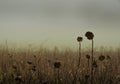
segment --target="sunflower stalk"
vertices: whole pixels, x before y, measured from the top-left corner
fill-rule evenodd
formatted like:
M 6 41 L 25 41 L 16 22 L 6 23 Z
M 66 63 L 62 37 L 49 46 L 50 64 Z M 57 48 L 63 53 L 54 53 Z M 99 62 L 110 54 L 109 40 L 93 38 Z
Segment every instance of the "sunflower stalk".
M 78 70 L 80 68 L 81 56 L 81 43 L 79 41 L 79 51 L 78 56 L 79 54 L 78 65 Z
M 93 79 L 94 81 L 93 76 L 93 68 L 94 70 L 93 65 L 94 58 L 93 55 L 93 50 L 94 44 L 93 46 L 94 42 L 92 38 L 92 52 L 91 65 L 91 84 L 93 84 Z
M 93 79 L 94 81 L 93 76 L 93 72 L 94 66 L 93 65 L 94 63 L 96 67 L 96 62 L 95 62 L 93 54 L 94 50 L 93 47 L 94 47 L 93 43 L 94 45 L 93 37 L 94 39 L 94 34 L 92 32 L 88 31 L 87 33 L 86 31 L 85 37 L 86 35 L 87 39 L 92 41 L 92 48 L 91 55 L 92 53 L 91 62 L 91 84 L 93 84 Z
M 76 68 L 74 77 L 73 82 L 72 84 L 76 84 L 77 83 L 78 73 L 80 68 L 81 58 L 81 43 L 83 39 L 83 38 L 78 36 L 77 40 L 79 44 L 79 48 L 78 51 L 79 49 L 78 54 L 78 61 L 77 68 Z

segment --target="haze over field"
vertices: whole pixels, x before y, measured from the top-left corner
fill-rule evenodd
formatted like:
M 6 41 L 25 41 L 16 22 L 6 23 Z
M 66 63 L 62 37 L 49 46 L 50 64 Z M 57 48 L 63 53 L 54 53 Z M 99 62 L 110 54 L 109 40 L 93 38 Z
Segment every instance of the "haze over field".
M 94 32 L 95 36 L 95 46 L 101 46 L 99 45 L 116 47 L 120 45 L 120 38 L 119 40 L 120 32 L 120 1 L 118 0 L 68 0 L 0 0 L 0 43 L 4 43 L 6 39 L 9 42 L 11 42 L 19 44 L 39 44 L 43 43 L 46 46 L 54 46 L 77 47 L 77 43 L 76 39 L 78 35 L 83 36 L 85 36 L 84 35 L 86 31 L 90 31 Z M 84 46 L 89 45 L 88 42 L 85 37 Z

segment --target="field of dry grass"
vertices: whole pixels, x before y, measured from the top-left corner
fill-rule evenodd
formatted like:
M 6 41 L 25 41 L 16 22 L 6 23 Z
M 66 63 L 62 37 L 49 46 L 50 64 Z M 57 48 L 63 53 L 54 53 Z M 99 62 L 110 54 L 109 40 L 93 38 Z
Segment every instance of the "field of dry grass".
M 57 48 L 50 50 L 45 48 L 41 48 L 37 50 L 31 49 L 10 49 L 0 48 L 0 84 L 92 84 L 90 83 L 91 79 L 91 63 L 90 65 L 91 59 L 91 52 L 88 50 L 82 50 L 81 57 L 80 65 L 78 68 L 78 57 L 79 59 L 78 51 L 74 51 L 71 49 L 66 49 L 62 51 L 61 51 Z M 99 49 L 95 49 L 94 52 L 95 62 L 94 60 L 93 67 L 93 76 L 92 81 L 93 79 L 93 84 L 120 84 L 120 50 L 118 49 L 112 50 L 114 49 L 105 50 L 101 54 L 101 50 Z
M 47 48 L 32 49 L 32 48 L 25 49 L 21 48 L 23 49 L 8 48 L 8 46 L 6 42 L 6 47 L 0 47 L 0 84 L 120 84 L 120 48 L 114 49 L 110 48 L 108 49 L 103 47 L 95 49 L 94 46 L 94 35 L 93 33 L 88 31 L 87 33 L 86 31 L 85 37 L 87 37 L 87 39 L 91 41 L 91 48 L 89 49 L 83 50 L 81 46 L 82 46 L 81 42 L 83 41 L 83 37 L 78 36 L 77 38 L 78 46 L 78 50 L 76 51 L 72 50 L 74 49 L 67 48 L 63 50 L 59 50 L 58 47 L 56 47 L 52 50 L 51 50 Z

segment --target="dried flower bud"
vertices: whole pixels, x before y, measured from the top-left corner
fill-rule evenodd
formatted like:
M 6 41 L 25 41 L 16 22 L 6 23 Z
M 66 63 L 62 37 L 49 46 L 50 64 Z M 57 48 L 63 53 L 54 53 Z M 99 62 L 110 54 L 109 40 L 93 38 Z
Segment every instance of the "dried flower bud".
M 97 64 L 95 60 L 93 63 L 93 67 L 96 68 L 99 66 Z
M 55 68 L 60 68 L 61 64 L 61 62 L 55 62 L 54 65 Z
M 90 59 L 90 55 L 87 54 L 86 57 L 88 59 Z
M 92 40 L 94 38 L 94 34 L 92 32 L 88 31 L 87 33 L 86 31 L 85 37 L 86 35 L 87 39 Z
M 27 62 L 30 66 L 32 63 L 31 61 L 27 61 Z
M 99 60 L 102 61 L 105 59 L 105 56 L 101 55 L 100 57 L 99 55 Z
M 81 37 L 77 37 L 77 41 L 80 42 L 84 39 Z

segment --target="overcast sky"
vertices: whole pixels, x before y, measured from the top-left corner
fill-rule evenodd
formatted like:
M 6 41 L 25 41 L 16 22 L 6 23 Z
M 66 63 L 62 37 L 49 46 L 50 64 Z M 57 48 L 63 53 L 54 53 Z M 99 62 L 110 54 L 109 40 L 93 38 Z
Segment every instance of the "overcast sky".
M 10 42 L 30 44 L 30 43 L 37 44 L 43 43 L 46 45 L 53 46 L 57 45 L 62 46 L 76 46 L 76 37 L 79 35 L 84 36 L 85 31 L 93 31 L 95 34 L 95 38 L 96 46 L 100 45 L 109 46 L 116 46 L 120 45 L 120 38 L 119 40 L 120 32 L 120 0 L 0 0 L 0 41 L 1 43 L 7 40 Z M 85 42 L 87 43 L 87 41 L 85 38 Z

